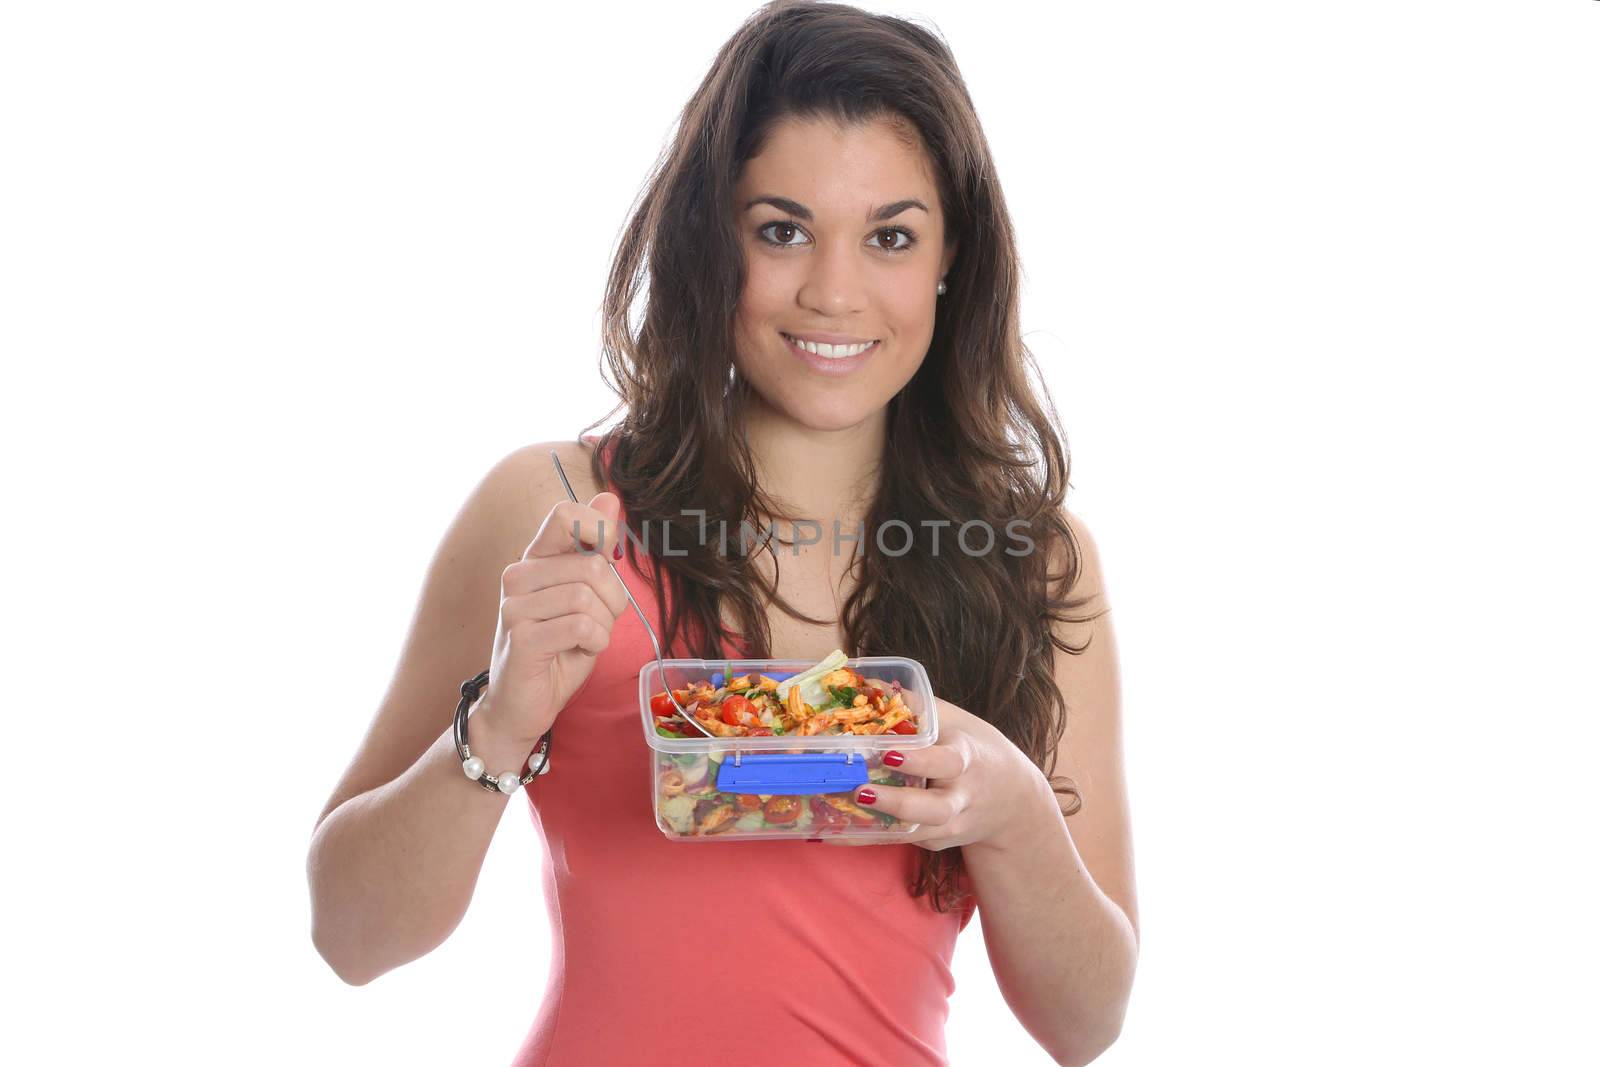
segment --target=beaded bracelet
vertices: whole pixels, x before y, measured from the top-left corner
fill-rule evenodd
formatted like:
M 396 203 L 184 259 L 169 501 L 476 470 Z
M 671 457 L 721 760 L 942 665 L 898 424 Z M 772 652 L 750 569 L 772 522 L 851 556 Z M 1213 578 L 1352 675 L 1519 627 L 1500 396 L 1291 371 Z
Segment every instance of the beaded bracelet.
M 469 708 L 474 704 L 489 678 L 489 670 L 485 669 L 473 678 L 463 682 L 454 722 L 454 736 L 457 753 L 462 762 L 463 773 L 486 790 L 510 795 L 519 788 L 532 782 L 535 777 L 548 771 L 548 756 L 553 728 L 544 733 L 537 748 L 524 764 L 523 773 L 509 771 L 496 776 L 487 774 L 484 762 L 480 757 L 473 756 L 467 743 L 467 722 Z M 530 770 L 534 756 L 540 756 L 538 767 Z

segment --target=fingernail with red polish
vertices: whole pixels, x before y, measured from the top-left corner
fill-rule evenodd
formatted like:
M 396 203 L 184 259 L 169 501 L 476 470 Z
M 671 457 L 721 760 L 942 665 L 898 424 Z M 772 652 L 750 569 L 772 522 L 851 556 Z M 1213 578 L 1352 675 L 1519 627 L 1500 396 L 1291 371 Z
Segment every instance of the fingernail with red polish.
M 863 789 L 858 793 L 856 798 L 858 803 L 869 805 L 874 804 L 877 798 L 875 793 L 871 788 Z
M 887 765 L 896 767 L 902 765 L 905 759 L 904 754 L 898 751 L 891 750 L 883 755 L 883 763 Z

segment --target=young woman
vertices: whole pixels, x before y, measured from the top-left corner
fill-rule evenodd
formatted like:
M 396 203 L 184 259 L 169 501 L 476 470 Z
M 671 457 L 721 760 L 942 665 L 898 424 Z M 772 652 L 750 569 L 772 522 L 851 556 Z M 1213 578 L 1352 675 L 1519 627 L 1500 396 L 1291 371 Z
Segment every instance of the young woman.
M 492 773 L 519 768 L 551 729 L 550 769 L 523 792 L 547 851 L 544 880 L 556 945 L 547 991 L 516 1067 L 701 1062 L 771 1065 L 942 1064 L 954 939 L 978 911 L 999 988 L 1018 1019 L 1058 1063 L 1087 1063 L 1112 1043 L 1121 1028 L 1138 950 L 1114 642 L 1092 540 L 1064 505 L 1069 461 L 1049 398 L 1031 383 L 1018 323 L 1018 256 L 987 145 L 951 53 L 920 26 L 834 4 L 780 3 L 761 8 L 724 47 L 683 113 L 675 142 L 641 200 L 613 268 L 606 303 L 606 366 L 626 414 L 607 434 L 518 449 L 486 475 L 437 552 L 392 687 L 314 833 L 310 866 L 316 947 L 343 978 L 358 985 L 432 950 L 465 913 L 505 797 L 464 779 L 451 732 L 456 693 L 488 663 L 491 678 L 469 721 L 470 745 Z M 668 657 L 906 655 L 926 666 L 939 699 L 939 743 L 905 751 L 902 769 L 930 785 L 860 789 L 855 800 L 921 825 L 904 844 L 814 849 L 792 842 L 686 845 L 666 840 L 653 819 L 637 699 L 639 670 L 654 654 L 617 576 L 656 623 Z M 548 456 L 556 450 L 583 504 L 570 502 Z M 636 329 L 627 317 L 642 284 L 649 299 Z

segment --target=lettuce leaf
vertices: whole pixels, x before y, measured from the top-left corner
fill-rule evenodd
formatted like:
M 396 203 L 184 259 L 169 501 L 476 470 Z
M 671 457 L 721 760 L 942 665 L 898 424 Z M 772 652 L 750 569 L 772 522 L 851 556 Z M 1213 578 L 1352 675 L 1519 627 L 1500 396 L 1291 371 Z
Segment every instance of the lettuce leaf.
M 796 685 L 800 686 L 801 700 L 816 707 L 826 702 L 829 696 L 820 683 L 820 678 L 845 665 L 848 657 L 840 649 L 835 649 L 819 663 L 783 681 L 778 684 L 777 694 L 780 699 L 787 700 L 789 690 Z

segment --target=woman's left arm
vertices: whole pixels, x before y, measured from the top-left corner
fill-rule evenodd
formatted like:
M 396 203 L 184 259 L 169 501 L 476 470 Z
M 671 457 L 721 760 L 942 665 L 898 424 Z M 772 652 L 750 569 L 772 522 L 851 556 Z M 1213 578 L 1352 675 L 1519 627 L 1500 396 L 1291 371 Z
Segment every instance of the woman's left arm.
M 874 786 L 856 792 L 857 800 L 921 826 L 904 840 L 934 851 L 960 845 L 979 907 L 988 954 L 1002 994 L 1020 1022 L 1060 1064 L 1086 1064 L 1116 1041 L 1125 1014 L 1139 950 L 1130 824 L 1122 760 L 1118 663 L 1109 613 L 1088 624 L 1061 625 L 1056 633 L 1076 647 L 1089 635 L 1088 649 L 1079 656 L 1055 650 L 1053 676 L 1068 702 L 1067 729 L 1058 747 L 1054 773 L 1073 777 L 1083 806 L 1068 819 L 1043 772 L 994 726 L 955 705 L 939 700 L 940 743 L 903 752 L 902 771 L 929 779 L 926 788 Z M 1067 515 L 1083 553 L 1083 570 L 1073 591 L 1095 592 L 1090 611 L 1109 609 L 1096 548 L 1080 519 Z

